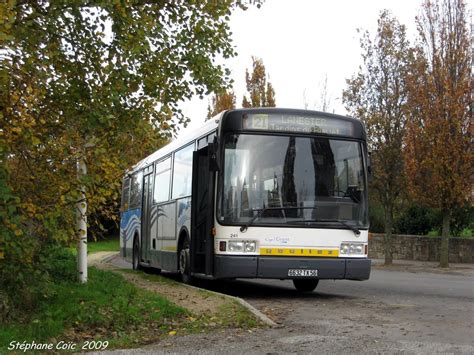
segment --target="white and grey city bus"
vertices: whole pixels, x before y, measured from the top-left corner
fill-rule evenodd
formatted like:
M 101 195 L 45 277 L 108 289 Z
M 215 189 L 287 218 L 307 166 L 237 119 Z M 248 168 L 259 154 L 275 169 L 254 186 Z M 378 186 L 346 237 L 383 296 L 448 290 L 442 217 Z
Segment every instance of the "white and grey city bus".
M 121 255 L 132 262 L 134 268 L 151 267 L 180 273 L 185 283 L 194 278 L 223 279 L 252 278 L 292 279 L 297 290 L 313 291 L 320 279 L 365 280 L 369 278 L 371 262 L 368 258 L 368 213 L 367 180 L 370 169 L 364 125 L 358 120 L 338 115 L 312 111 L 271 108 L 227 110 L 205 123 L 202 128 L 163 147 L 140 162 L 127 173 L 123 181 L 121 225 Z

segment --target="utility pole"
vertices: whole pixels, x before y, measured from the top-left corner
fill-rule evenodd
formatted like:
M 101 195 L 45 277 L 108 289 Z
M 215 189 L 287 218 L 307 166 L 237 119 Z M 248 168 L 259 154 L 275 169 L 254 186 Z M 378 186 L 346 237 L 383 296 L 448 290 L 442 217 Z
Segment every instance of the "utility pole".
M 79 187 L 80 194 L 80 198 L 76 205 L 76 229 L 79 239 L 77 247 L 77 266 L 79 282 L 86 283 L 88 275 L 87 271 L 87 211 L 86 188 L 82 183 Z M 78 174 L 78 180 L 80 181 L 82 176 L 87 175 L 87 168 L 83 154 L 78 160 L 77 164 Z

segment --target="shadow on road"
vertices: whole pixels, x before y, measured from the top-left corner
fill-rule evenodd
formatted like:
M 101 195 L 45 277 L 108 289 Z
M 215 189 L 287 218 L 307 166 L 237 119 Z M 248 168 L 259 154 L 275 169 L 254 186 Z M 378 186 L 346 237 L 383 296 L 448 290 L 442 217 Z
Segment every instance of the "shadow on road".
M 318 292 L 318 289 L 312 292 L 306 293 L 298 292 L 288 280 L 284 281 L 276 280 L 226 280 L 212 280 L 194 279 L 193 286 L 241 298 L 262 299 L 270 298 L 275 299 L 295 298 L 302 299 L 351 299 L 358 298 L 350 296 L 332 293 L 326 293 Z M 161 275 L 175 281 L 180 281 L 179 275 L 171 273 L 163 272 Z M 281 285 L 277 284 L 281 282 Z
M 319 292 L 317 287 L 315 291 L 308 293 L 302 293 L 293 288 L 291 281 L 269 280 L 262 280 L 258 279 L 246 280 L 242 279 L 234 280 L 211 280 L 195 279 L 193 285 L 197 287 L 229 295 L 246 299 L 265 299 L 269 298 L 276 299 L 318 299 L 322 300 L 333 299 L 356 299 L 357 297 L 335 293 Z M 180 278 L 178 274 L 166 272 L 161 272 L 156 269 L 151 268 L 144 271 L 151 274 L 160 274 L 165 277 L 175 281 L 180 282 Z M 125 269 L 131 269 L 131 264 L 118 257 L 111 261 L 112 265 Z M 318 287 L 321 287 L 321 283 Z

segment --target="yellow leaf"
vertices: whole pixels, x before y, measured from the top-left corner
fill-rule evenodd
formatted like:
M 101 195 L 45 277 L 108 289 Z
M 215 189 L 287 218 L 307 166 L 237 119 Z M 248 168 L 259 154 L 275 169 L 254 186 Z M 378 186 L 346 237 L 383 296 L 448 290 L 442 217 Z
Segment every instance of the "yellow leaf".
M 176 335 L 177 332 L 173 330 L 174 331 L 170 331 L 168 334 L 172 336 Z

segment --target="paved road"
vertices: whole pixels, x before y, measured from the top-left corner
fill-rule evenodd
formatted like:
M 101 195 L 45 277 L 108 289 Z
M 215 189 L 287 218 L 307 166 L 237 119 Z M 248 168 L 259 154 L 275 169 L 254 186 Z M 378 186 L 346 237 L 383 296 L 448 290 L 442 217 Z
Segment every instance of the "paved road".
M 219 334 L 194 335 L 178 338 L 147 348 L 142 351 L 188 352 L 192 350 L 200 352 L 262 353 L 338 353 L 345 352 L 365 353 L 370 352 L 407 353 L 474 353 L 474 278 L 471 271 L 464 274 L 444 274 L 373 269 L 371 279 L 363 282 L 345 281 L 321 281 L 316 290 L 309 294 L 298 294 L 290 281 L 268 280 L 242 280 L 206 285 L 211 289 L 243 298 L 281 325 L 278 329 L 258 330 L 252 333 L 241 333 L 229 330 Z
M 268 280 L 228 282 L 213 288 L 219 291 L 241 297 L 287 328 L 292 329 L 299 335 L 291 338 L 296 342 L 318 343 L 320 336 L 335 336 L 364 338 L 373 342 L 376 350 L 381 347 L 376 343 L 393 342 L 400 343 L 393 349 L 426 352 L 436 351 L 474 352 L 474 278 L 470 276 L 443 274 L 402 272 L 374 269 L 370 281 L 359 282 L 347 281 L 321 281 L 316 291 L 307 295 L 298 294 L 293 288 L 291 281 L 282 281 Z

